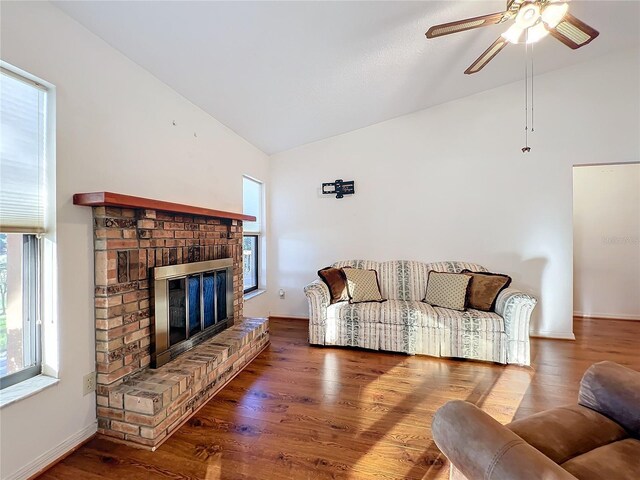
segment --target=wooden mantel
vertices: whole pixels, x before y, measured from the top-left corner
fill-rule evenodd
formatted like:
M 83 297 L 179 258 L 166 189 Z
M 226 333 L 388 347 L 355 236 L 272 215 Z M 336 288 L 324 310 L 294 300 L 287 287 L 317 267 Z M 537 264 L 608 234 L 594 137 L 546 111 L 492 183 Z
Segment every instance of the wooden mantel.
M 73 204 L 78 205 L 95 207 L 98 206 L 104 206 L 128 208 L 141 209 L 147 209 L 186 214 L 246 221 L 255 221 L 257 217 L 242 214 L 217 210 L 194 206 L 163 201 L 134 196 L 121 194 L 110 192 L 93 192 L 89 193 L 78 193 L 73 195 Z

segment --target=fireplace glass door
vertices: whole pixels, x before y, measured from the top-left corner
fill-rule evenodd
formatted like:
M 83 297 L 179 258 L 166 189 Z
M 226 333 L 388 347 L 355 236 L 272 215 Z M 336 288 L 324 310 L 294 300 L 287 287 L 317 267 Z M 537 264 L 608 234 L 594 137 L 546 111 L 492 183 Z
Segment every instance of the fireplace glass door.
M 187 319 L 186 308 L 185 278 L 172 279 L 168 281 L 169 299 L 169 330 L 170 344 L 174 345 L 186 339 L 186 317 Z
M 215 279 L 216 293 L 216 298 L 219 299 L 224 298 L 227 291 L 227 278 L 226 271 L 217 272 Z M 227 318 L 227 301 L 216 301 L 216 319 L 223 319 Z
M 215 302 L 214 298 L 215 278 L 217 276 L 212 273 L 207 273 L 203 275 L 203 295 L 204 327 L 205 329 L 215 324 L 216 317 L 215 316 Z M 222 319 L 227 317 L 218 317 Z
M 171 266 L 158 267 L 154 269 L 154 279 L 155 299 L 154 308 L 155 318 L 152 357 L 152 367 L 160 366 L 191 347 L 233 325 L 233 260 L 229 258 Z
M 214 272 L 207 272 L 169 280 L 168 285 L 169 311 L 169 335 L 170 345 L 174 345 L 188 339 L 223 320 L 227 320 L 227 276 L 226 269 Z

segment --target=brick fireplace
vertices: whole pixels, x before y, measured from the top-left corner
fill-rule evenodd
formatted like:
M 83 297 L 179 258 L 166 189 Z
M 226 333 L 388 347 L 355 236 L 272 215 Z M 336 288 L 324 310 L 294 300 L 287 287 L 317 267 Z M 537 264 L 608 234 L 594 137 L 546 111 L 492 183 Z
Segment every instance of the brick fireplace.
M 242 220 L 253 219 L 243 215 L 101 192 L 92 194 L 78 194 L 74 196 L 74 204 L 92 206 L 93 214 L 95 261 L 95 310 L 98 432 L 111 438 L 144 447 L 154 449 L 257 355 L 269 342 L 267 319 L 243 319 L 242 244 Z M 230 310 L 228 328 L 155 369 L 151 367 L 155 336 L 154 325 L 154 271 L 162 271 L 161 267 L 200 263 L 218 261 L 229 264 L 228 292 L 234 297 L 229 302 Z

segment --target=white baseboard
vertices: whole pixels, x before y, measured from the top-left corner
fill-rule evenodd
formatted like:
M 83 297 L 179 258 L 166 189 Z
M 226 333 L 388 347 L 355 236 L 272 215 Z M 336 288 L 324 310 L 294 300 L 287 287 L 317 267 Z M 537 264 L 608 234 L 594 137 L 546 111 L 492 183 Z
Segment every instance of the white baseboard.
M 640 315 L 628 314 L 619 314 L 597 313 L 593 313 L 575 312 L 572 314 L 576 317 L 589 318 L 597 318 L 617 320 L 640 320 Z
M 41 455 L 32 461 L 22 467 L 12 474 L 7 476 L 2 480 L 25 480 L 38 473 L 55 462 L 77 446 L 95 434 L 97 430 L 97 422 L 95 422 L 69 437 L 57 446 Z
M 310 318 L 307 316 L 287 315 L 281 315 L 270 313 L 269 316 L 270 317 L 288 319 L 303 320 L 307 320 Z
M 544 331 L 537 331 L 529 333 L 531 337 L 546 338 L 552 339 L 571 340 L 575 340 L 575 336 L 573 332 L 566 332 Z

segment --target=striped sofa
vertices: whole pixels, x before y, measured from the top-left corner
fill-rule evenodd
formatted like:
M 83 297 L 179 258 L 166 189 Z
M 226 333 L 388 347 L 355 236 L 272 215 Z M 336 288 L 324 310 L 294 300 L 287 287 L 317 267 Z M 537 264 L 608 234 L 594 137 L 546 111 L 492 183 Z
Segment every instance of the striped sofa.
M 373 269 L 377 271 L 383 298 L 389 299 L 382 303 L 373 302 L 353 304 L 342 302 L 330 305 L 330 294 L 325 284 L 319 279 L 306 286 L 305 291 L 309 304 L 309 342 L 315 345 L 349 346 L 440 357 L 453 357 L 522 365 L 530 365 L 529 320 L 537 300 L 529 295 L 509 287 L 499 294 L 494 313 L 469 309 L 463 312 L 437 307 L 421 302 L 425 295 L 428 271 L 460 273 L 463 269 L 482 272 L 487 270 L 480 265 L 461 262 L 424 263 L 415 261 L 396 261 L 380 262 L 361 260 L 338 261 L 333 266 L 337 268 L 346 267 Z

